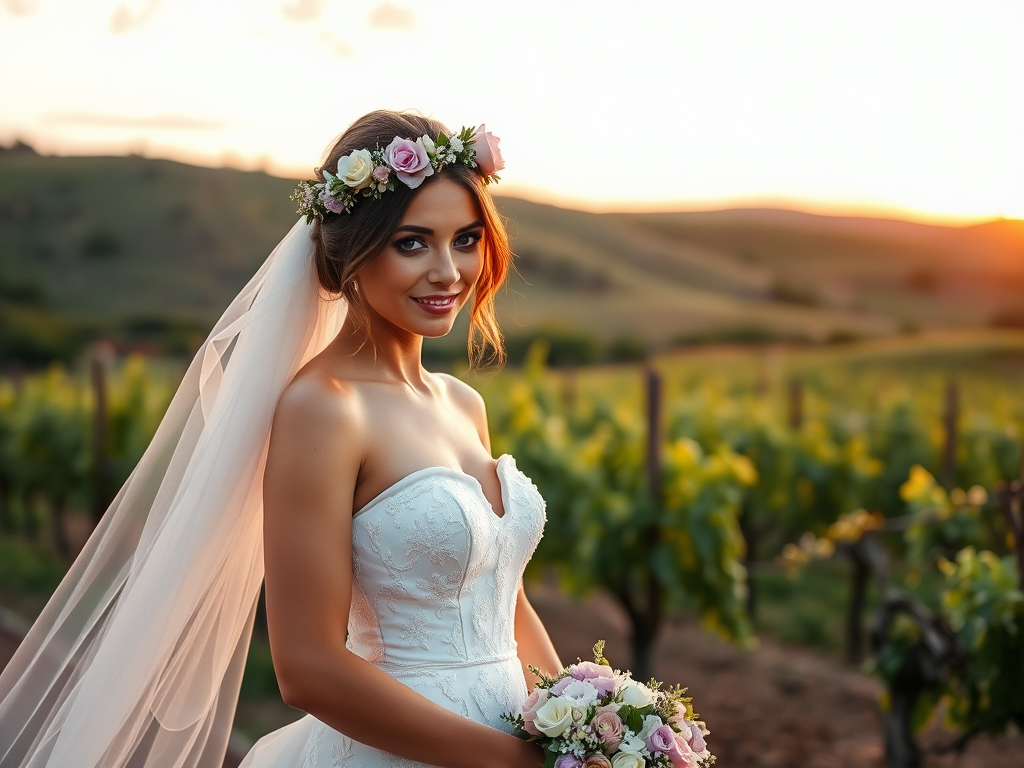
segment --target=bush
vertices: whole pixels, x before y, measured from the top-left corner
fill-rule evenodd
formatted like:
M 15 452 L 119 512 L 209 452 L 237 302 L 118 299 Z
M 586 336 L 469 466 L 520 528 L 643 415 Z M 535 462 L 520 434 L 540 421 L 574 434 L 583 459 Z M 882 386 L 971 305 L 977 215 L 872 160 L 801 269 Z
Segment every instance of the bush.
M 86 258 L 98 260 L 112 257 L 118 254 L 122 249 L 121 242 L 115 233 L 103 228 L 97 228 L 88 233 L 82 240 L 81 249 L 83 254 Z
M 672 340 L 673 346 L 695 346 L 717 344 L 747 344 L 752 345 L 785 342 L 796 343 L 811 343 L 811 339 L 805 335 L 788 332 L 781 332 L 774 329 L 761 326 L 734 326 L 736 327 L 715 328 L 676 336 Z
M 551 366 L 582 365 L 597 363 L 602 357 L 601 344 L 596 338 L 585 333 L 570 330 L 556 329 L 542 329 L 532 333 L 509 338 L 506 343 L 508 359 L 511 364 L 518 365 L 522 364 L 530 347 L 540 339 L 548 345 L 547 361 Z

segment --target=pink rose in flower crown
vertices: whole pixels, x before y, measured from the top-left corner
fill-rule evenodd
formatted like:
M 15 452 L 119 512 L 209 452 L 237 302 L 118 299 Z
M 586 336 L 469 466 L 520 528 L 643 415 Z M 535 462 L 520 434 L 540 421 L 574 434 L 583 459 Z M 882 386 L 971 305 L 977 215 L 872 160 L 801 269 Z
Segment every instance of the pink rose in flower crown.
M 536 727 L 534 723 L 537 711 L 546 703 L 549 697 L 548 691 L 542 688 L 534 688 L 525 701 L 522 710 L 525 730 L 532 735 L 537 736 L 543 735 Z
M 474 158 L 483 176 L 491 176 L 505 167 L 499 147 L 500 139 L 484 129 L 485 125 L 481 124 L 475 131 L 471 138 L 472 146 L 476 153 Z M 589 665 L 591 662 L 582 662 Z
M 612 768 L 612 763 L 604 754 L 596 754 L 588 757 L 583 764 L 583 768 Z
M 598 707 L 595 714 L 590 723 L 590 728 L 595 737 L 611 752 L 618 748 L 624 737 L 624 724 L 616 712 L 610 707 Z
M 421 138 L 414 141 L 401 138 L 396 136 L 384 151 L 386 161 L 395 171 L 398 178 L 408 187 L 414 189 L 420 186 L 425 178 L 433 174 L 434 170 L 430 163 L 428 155 Z

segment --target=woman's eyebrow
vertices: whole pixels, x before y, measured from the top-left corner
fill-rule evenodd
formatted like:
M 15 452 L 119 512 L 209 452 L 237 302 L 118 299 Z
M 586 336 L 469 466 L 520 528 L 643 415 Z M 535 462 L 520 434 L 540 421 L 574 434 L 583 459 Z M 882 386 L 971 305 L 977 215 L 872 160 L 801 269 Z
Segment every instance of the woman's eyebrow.
M 433 229 L 416 225 L 407 224 L 398 227 L 395 231 L 400 232 L 406 231 L 418 234 L 431 235 L 435 234 Z M 483 226 L 482 222 L 478 220 L 456 230 L 455 234 L 461 234 L 470 230 L 479 228 Z
M 460 234 L 470 230 L 479 228 L 483 226 L 483 222 L 477 220 L 468 225 L 462 227 L 456 231 L 456 234 Z

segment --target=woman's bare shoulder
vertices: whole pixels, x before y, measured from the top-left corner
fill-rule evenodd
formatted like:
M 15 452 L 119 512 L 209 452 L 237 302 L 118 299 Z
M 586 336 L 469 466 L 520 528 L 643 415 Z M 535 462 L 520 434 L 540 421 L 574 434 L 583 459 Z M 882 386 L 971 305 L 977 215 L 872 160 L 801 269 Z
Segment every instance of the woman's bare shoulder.
M 355 479 L 364 460 L 367 434 L 364 401 L 359 387 L 321 367 L 304 368 L 286 388 L 278 402 L 272 426 L 268 462 L 269 476 L 290 485 L 301 483 L 308 485 L 326 483 L 333 485 L 338 480 L 345 477 L 354 488 Z M 344 491 L 350 496 L 352 489 Z
M 436 373 L 437 380 L 445 387 L 445 391 L 450 402 L 469 418 L 473 421 L 478 430 L 485 445 L 489 446 L 486 408 L 484 400 L 478 391 L 465 382 L 449 374 L 441 373 Z
M 274 418 L 275 429 L 280 425 L 295 428 L 315 427 L 321 429 L 347 428 L 346 431 L 361 427 L 363 420 L 364 405 L 359 386 L 321 367 L 305 366 L 286 387 L 278 402 Z

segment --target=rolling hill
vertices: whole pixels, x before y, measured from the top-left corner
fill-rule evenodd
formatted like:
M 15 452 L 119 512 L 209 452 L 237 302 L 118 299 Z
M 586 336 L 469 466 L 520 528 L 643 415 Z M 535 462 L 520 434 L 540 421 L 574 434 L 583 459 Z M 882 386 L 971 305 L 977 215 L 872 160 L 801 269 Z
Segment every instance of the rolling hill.
M 591 214 L 499 196 L 499 207 L 510 223 L 518 270 L 498 304 L 502 324 L 512 337 L 546 328 L 588 334 L 605 341 L 626 337 L 661 347 L 681 338 L 836 337 L 888 335 L 914 328 L 956 328 L 1024 322 L 1024 221 L 1003 220 L 969 227 L 948 227 L 882 219 L 824 216 L 781 210 L 755 209 L 693 213 Z M 0 152 L 0 323 L 51 334 L 146 336 L 185 329 L 194 337 L 208 327 L 295 219 L 289 195 L 295 183 L 260 173 L 198 167 L 138 157 L 43 157 L 25 148 Z

